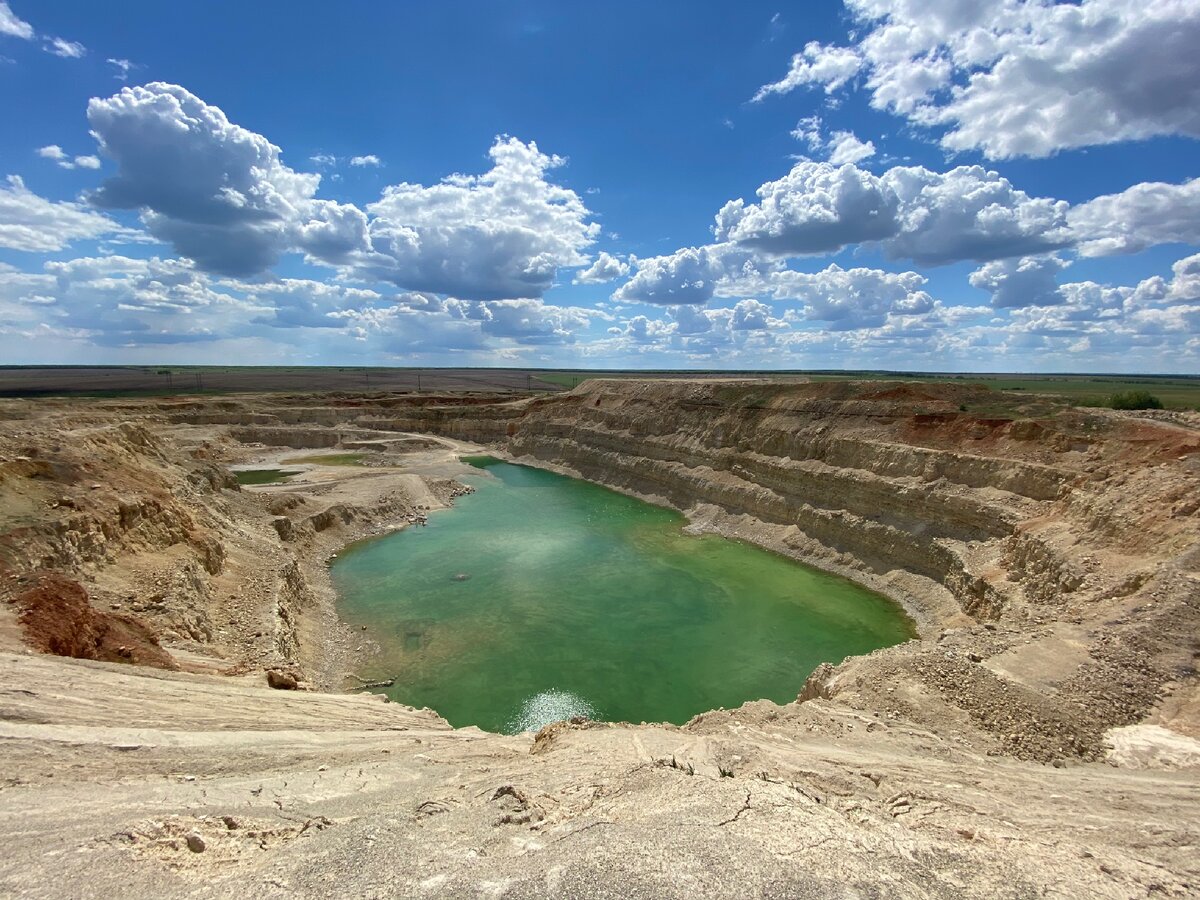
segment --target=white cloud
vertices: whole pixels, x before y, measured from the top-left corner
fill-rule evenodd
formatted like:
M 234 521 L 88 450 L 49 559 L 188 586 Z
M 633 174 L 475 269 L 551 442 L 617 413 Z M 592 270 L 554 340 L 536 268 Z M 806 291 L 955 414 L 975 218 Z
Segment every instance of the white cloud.
M 859 139 L 850 131 L 835 131 L 831 134 L 828 144 L 829 152 L 829 162 L 836 166 L 847 164 L 855 164 L 876 154 L 876 150 L 873 141 L 864 142 Z
M 595 284 L 606 283 L 628 275 L 630 271 L 630 264 L 606 252 L 602 251 L 591 266 L 579 272 L 572 281 L 577 284 Z
M 184 261 L 113 256 L 46 262 L 43 275 L 27 276 L 24 281 L 0 277 L 0 295 L 11 316 L 23 306 L 36 306 L 35 318 L 58 331 L 65 331 L 96 346 L 119 347 L 136 345 L 177 344 L 216 341 L 238 332 L 253 312 L 249 304 L 214 285 Z
M 752 98 L 753 102 L 760 102 L 772 94 L 784 94 L 802 85 L 821 84 L 828 94 L 843 86 L 858 73 L 863 63 L 857 52 L 852 49 L 829 46 L 814 41 L 808 43 L 803 50 L 792 57 L 789 71 L 780 81 L 761 87 Z
M 843 269 L 834 264 L 816 273 L 785 271 L 774 273 L 770 281 L 776 298 L 801 300 L 804 304 L 804 318 L 824 323 L 833 330 L 848 330 L 883 326 L 890 316 L 911 316 L 922 315 L 934 310 L 934 299 L 922 289 L 927 280 L 916 272 L 892 273 L 876 269 L 862 268 Z
M 40 157 L 54 161 L 62 168 L 70 170 L 75 168 L 98 169 L 102 166 L 99 158 L 91 155 L 71 157 L 63 151 L 59 145 L 49 145 L 38 149 L 37 153 Z
M 153 82 L 143 87 L 127 87 L 108 99 L 93 98 L 88 105 L 88 120 L 103 151 L 118 164 L 118 172 L 90 196 L 93 203 L 104 209 L 139 209 L 150 232 L 208 271 L 237 276 L 261 273 L 295 244 L 300 225 L 324 222 L 336 210 L 334 205 L 312 199 L 321 176 L 296 172 L 281 163 L 279 149 L 261 136 L 231 123 L 220 109 L 207 104 L 179 86 Z
M 1130 297 L 1138 306 L 1189 304 L 1200 304 L 1200 253 L 1176 261 L 1172 266 L 1172 278 L 1168 280 L 1157 276 L 1141 281 Z
M 542 153 L 535 144 L 507 137 L 497 139 L 489 152 L 494 166 L 481 176 L 452 175 L 432 186 L 404 183 L 385 188 L 381 200 L 369 205 L 371 254 L 362 258 L 359 272 L 412 290 L 429 291 L 478 300 L 539 297 L 550 287 L 558 268 L 585 265 L 588 261 L 584 253 L 599 233 L 599 226 L 586 221 L 590 213 L 576 192 L 547 181 L 547 172 L 566 163 L 562 158 Z
M 575 342 L 575 333 L 587 326 L 592 311 L 578 308 L 553 306 L 536 299 L 511 299 L 478 303 L 477 309 L 483 333 L 490 336 L 510 339 L 518 344 L 536 346 L 554 344 L 569 344 Z
M 973 165 L 938 174 L 922 167 L 895 167 L 879 177 L 853 166 L 803 161 L 781 180 L 765 183 L 758 190 L 759 203 L 747 204 L 741 199 L 728 202 L 717 215 L 714 233 L 719 241 L 729 241 L 780 257 L 830 253 L 849 245 L 880 241 L 891 258 L 910 258 L 923 264 L 938 265 L 964 259 L 977 261 L 1053 251 L 1072 242 L 1066 227 L 1066 202 L 1030 197 L 998 174 Z
M 119 58 L 109 58 L 105 61 L 117 69 L 113 77 L 120 81 L 126 81 L 131 70 L 138 68 L 136 64 L 127 59 Z
M 757 277 L 762 265 L 749 253 L 729 243 L 679 249 L 673 254 L 636 260 L 637 274 L 613 293 L 612 298 L 618 302 L 635 302 L 662 305 L 704 304 L 713 297 L 721 281 L 735 280 L 740 276 Z
M 429 294 L 411 293 L 393 299 L 391 303 L 331 313 L 331 317 L 343 323 L 358 340 L 377 343 L 389 353 L 399 354 L 502 350 L 507 347 L 546 347 L 574 344 L 578 331 L 588 325 L 590 318 L 598 314 L 593 310 L 555 306 L 536 299 L 513 299 L 490 301 L 443 300 Z
M 746 298 L 735 304 L 730 326 L 733 331 L 750 331 L 765 330 L 773 326 L 782 324 L 781 320 L 775 319 L 769 306 L 753 298 Z
M 338 160 L 336 156 L 329 154 L 319 153 L 310 157 L 310 161 L 319 166 L 326 167 L 336 165 Z
M 50 201 L 31 192 L 18 176 L 8 176 L 7 187 L 0 185 L 0 246 L 23 251 L 38 252 L 60 251 L 74 240 L 93 239 L 108 235 L 132 235 L 130 231 L 111 219 L 78 203 Z
M 991 294 L 991 305 L 998 309 L 1012 309 L 1040 306 L 1059 305 L 1067 300 L 1057 284 L 1057 274 L 1067 264 L 1057 257 L 1052 256 L 1030 257 L 992 261 L 971 273 L 968 283 Z
M 836 166 L 855 163 L 875 155 L 876 149 L 872 141 L 863 142 L 851 131 L 841 130 L 833 131 L 827 140 L 823 135 L 821 117 L 814 115 L 800 119 L 791 133 L 793 137 L 806 143 L 811 152 L 818 153 L 827 153 L 829 162 Z
M 1137 252 L 1155 244 L 1172 243 L 1200 244 L 1200 177 L 1177 185 L 1158 182 L 1136 184 L 1121 193 L 1101 196 L 1070 209 L 1069 220 L 1074 236 L 1080 241 L 1079 252 L 1085 256 L 1099 256 Z
M 35 32 L 31 25 L 17 17 L 12 11 L 8 3 L 0 1 L 0 33 L 21 39 L 30 40 L 35 36 Z
M 845 0 L 857 23 L 857 43 L 843 48 L 811 44 L 795 57 L 786 78 L 760 89 L 755 99 L 817 82 L 834 91 L 863 68 L 872 105 L 909 118 L 917 124 L 944 127 L 941 143 L 950 150 L 980 149 L 988 158 L 1044 157 L 1063 149 L 1164 135 L 1200 136 L 1200 18 L 1200 6 L 1192 0 L 1083 0 L 1071 3 L 959 0 Z
M 356 167 L 378 167 L 382 165 L 381 159 L 376 155 L 370 155 L 354 156 L 349 159 L 349 165 Z
M 822 131 L 822 121 L 820 115 L 813 115 L 799 119 L 795 127 L 791 132 L 792 137 L 807 144 L 810 150 L 817 152 L 823 148 L 824 142 Z
M 250 303 L 263 311 L 252 321 L 277 328 L 345 328 L 345 320 L 339 315 L 345 311 L 370 309 L 382 304 L 385 298 L 375 291 L 306 279 L 285 278 L 261 283 L 234 283 Z
M 433 187 L 404 183 L 385 188 L 381 199 L 363 211 L 354 206 L 314 198 L 322 176 L 294 171 L 282 162 L 280 149 L 262 136 L 230 122 L 222 111 L 176 85 L 156 83 L 126 88 L 109 99 L 92 99 L 88 119 L 103 151 L 117 163 L 118 172 L 90 196 L 102 208 L 139 209 L 149 230 L 206 271 L 237 277 L 263 273 L 287 251 L 301 250 L 314 261 L 344 267 L 346 276 L 387 281 L 407 289 L 448 294 L 474 300 L 540 297 L 552 284 L 557 268 L 585 265 L 584 250 L 594 241 L 600 226 L 585 221 L 590 214 L 576 193 L 547 181 L 546 172 L 566 162 L 513 138 L 498 138 L 491 149 L 493 168 L 481 176 L 452 175 Z
M 976 166 L 961 166 L 942 174 L 920 167 L 897 167 L 886 172 L 884 181 L 900 200 L 899 232 L 884 245 L 891 258 L 908 258 L 922 264 L 938 265 L 960 260 L 980 261 L 1049 252 L 1071 244 L 1066 217 L 1069 205 L 1064 201 L 1030 197 L 999 174 Z
M 896 233 L 899 202 L 893 191 L 876 176 L 852 166 L 835 167 L 831 163 L 799 162 L 785 178 L 763 184 L 757 191 L 759 204 L 747 204 L 741 199 L 730 201 L 717 213 L 714 233 L 718 241 L 728 241 L 776 255 L 806 255 L 832 252 L 850 244 L 884 239 Z
M 47 262 L 41 273 L 25 273 L 0 267 L 0 329 L 32 330 L 41 323 L 94 347 L 127 348 L 253 340 L 275 347 L 290 346 L 291 351 L 276 351 L 276 357 L 316 345 L 351 357 L 365 352 L 388 355 L 478 352 L 483 353 L 574 344 L 577 333 L 602 314 L 594 310 L 557 306 L 530 299 L 477 302 L 410 293 L 390 297 L 371 290 L 305 279 L 283 279 L 249 282 L 210 276 L 184 260 L 111 256 Z
M 81 58 L 87 53 L 86 48 L 81 43 L 69 41 L 59 37 L 47 38 L 44 48 L 48 53 L 64 58 Z

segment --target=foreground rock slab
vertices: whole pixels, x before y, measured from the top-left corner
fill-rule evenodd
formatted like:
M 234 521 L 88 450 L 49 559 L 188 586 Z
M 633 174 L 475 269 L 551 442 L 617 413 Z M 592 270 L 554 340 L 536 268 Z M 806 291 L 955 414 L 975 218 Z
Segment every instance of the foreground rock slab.
M 449 727 L 436 717 L 369 697 L 276 692 L 226 679 L 168 672 L 148 674 L 113 664 L 0 653 L 3 692 L 0 893 L 63 898 L 119 892 L 122 896 L 496 896 L 517 897 L 896 896 L 901 897 L 1190 896 L 1199 884 L 1200 785 L 1192 772 L 1124 771 L 1101 763 L 1056 767 L 978 756 L 910 725 L 883 725 L 825 700 L 782 709 L 763 703 L 705 716 L 687 728 L 560 724 L 534 736 L 505 737 Z

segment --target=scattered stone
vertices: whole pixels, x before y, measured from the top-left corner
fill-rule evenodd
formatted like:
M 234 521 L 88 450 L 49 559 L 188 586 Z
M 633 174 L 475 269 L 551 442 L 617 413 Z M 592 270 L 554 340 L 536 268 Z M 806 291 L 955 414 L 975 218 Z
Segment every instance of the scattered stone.
M 189 850 L 194 853 L 202 853 L 207 849 L 207 845 L 203 837 L 197 832 L 192 831 L 186 837 L 186 843 Z
M 298 689 L 298 683 L 296 678 L 289 673 L 279 670 L 269 670 L 267 673 L 267 681 L 269 686 L 276 689 L 285 690 L 294 690 Z

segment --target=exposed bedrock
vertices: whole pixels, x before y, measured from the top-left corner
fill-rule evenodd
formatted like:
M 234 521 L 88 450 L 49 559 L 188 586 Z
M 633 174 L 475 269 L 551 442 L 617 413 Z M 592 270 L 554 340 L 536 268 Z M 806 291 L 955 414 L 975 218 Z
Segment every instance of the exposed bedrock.
M 1037 403 L 976 387 L 881 383 L 769 384 L 761 382 L 593 380 L 569 393 L 513 400 L 511 396 L 261 396 L 97 405 L 87 411 L 96 423 L 85 439 L 102 458 L 108 441 L 153 473 L 101 511 L 85 503 L 4 543 L 14 569 L 89 566 L 146 544 L 186 547 L 192 580 L 209 584 L 227 567 L 252 572 L 260 594 L 273 598 L 257 633 L 272 655 L 291 661 L 305 657 L 303 630 L 317 603 L 304 567 L 372 521 L 418 514 L 428 488 L 406 481 L 400 495 L 363 506 L 351 496 L 309 493 L 236 498 L 219 469 L 204 460 L 225 458 L 222 443 L 402 453 L 430 445 L 430 435 L 488 445 L 520 461 L 568 472 L 688 512 L 694 529 L 721 531 L 854 578 L 903 602 L 927 639 L 845 662 L 808 688 L 884 715 L 953 722 L 1001 751 L 1047 759 L 1066 754 L 1097 755 L 1105 729 L 1136 721 L 1157 703 L 1161 684 L 1191 678 L 1199 623 L 1196 554 L 1200 489 L 1200 434 L 1193 424 Z M 185 439 L 197 461 L 175 462 L 155 432 Z M 10 468 L 64 465 L 32 457 L 5 463 Z M 104 424 L 106 414 L 142 418 L 146 425 Z M 213 625 L 189 620 L 173 629 L 201 635 Z M 262 522 L 258 531 L 240 526 L 251 508 Z M 203 585 L 189 593 L 197 612 L 205 607 Z M 186 497 L 168 486 L 190 484 Z
M 1197 541 L 1196 497 L 1200 495 L 1200 433 L 1184 424 L 1041 404 L 1031 415 L 1015 401 L 982 388 L 878 383 L 776 384 L 741 382 L 593 380 L 569 393 L 529 399 L 377 397 L 322 406 L 313 398 L 280 398 L 225 410 L 237 439 L 298 446 L 293 440 L 381 441 L 400 432 L 438 435 L 492 445 L 521 461 L 564 471 L 689 512 L 696 528 L 720 530 L 855 578 L 904 602 L 928 640 L 848 662 L 830 674 L 824 690 L 866 707 L 909 716 L 950 715 L 982 729 L 1005 751 L 1048 759 L 1064 753 L 1096 754 L 1106 728 L 1135 721 L 1156 702 L 1160 684 L 1191 672 L 1195 647 L 1187 629 L 1198 630 L 1196 566 L 1187 552 Z M 904 701 L 878 675 L 884 670 L 919 688 L 922 696 Z M 168 411 L 172 421 L 219 421 L 207 407 Z M 1057 662 L 1036 675 L 1036 653 L 1012 650 L 1018 642 L 1041 648 Z M 953 650 L 956 641 L 983 649 Z
M 0 843 L 0 894 L 70 897 L 85 883 L 95 893 L 166 897 L 221 893 L 288 897 L 363 896 L 813 896 L 982 897 L 1195 895 L 1200 718 L 1200 416 L 1089 411 L 973 387 L 867 383 L 794 384 L 607 380 L 551 396 L 277 395 L 144 401 L 0 401 Z M 424 517 L 463 492 L 453 438 L 682 509 L 694 530 L 715 530 L 851 576 L 906 604 L 923 638 L 816 669 L 793 704 L 758 701 L 701 714 L 684 726 L 557 722 L 534 737 L 490 735 L 372 696 L 302 690 L 337 686 L 369 639 L 338 620 L 326 560 L 351 540 Z M 240 489 L 225 465 L 261 466 L 301 448 L 356 450 L 373 466 L 307 467 L 288 484 Z

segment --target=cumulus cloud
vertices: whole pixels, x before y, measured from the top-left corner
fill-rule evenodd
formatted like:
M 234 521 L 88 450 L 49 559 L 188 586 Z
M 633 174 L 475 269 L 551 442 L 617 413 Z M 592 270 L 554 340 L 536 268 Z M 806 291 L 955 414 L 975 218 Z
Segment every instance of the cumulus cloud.
M 1130 296 L 1133 302 L 1140 306 L 1187 304 L 1200 304 L 1200 253 L 1176 261 L 1172 267 L 1172 279 L 1166 279 L 1155 276 L 1141 282 Z
M 32 26 L 15 15 L 7 2 L 0 1 L 0 34 L 6 35 L 26 40 L 33 40 L 35 32 Z
M 610 329 L 610 333 L 623 336 L 636 343 L 643 344 L 654 342 L 672 333 L 673 329 L 670 325 L 659 320 L 653 320 L 644 315 L 638 315 L 629 319 L 624 328 L 616 327 Z
M 1172 243 L 1200 244 L 1200 177 L 1178 184 L 1154 182 L 1137 184 L 1120 193 L 1101 196 L 1070 209 L 1069 220 L 1073 233 L 1080 243 L 1079 250 L 1083 256 L 1100 256 L 1137 252 L 1155 244 Z
M 360 310 L 373 307 L 383 302 L 383 297 L 375 291 L 306 279 L 284 278 L 269 282 L 233 285 L 242 291 L 247 301 L 261 311 L 253 322 L 278 328 L 345 328 L 345 321 L 338 315 L 347 309 Z
M 132 232 L 111 219 L 78 203 L 48 200 L 30 191 L 19 176 L 8 176 L 7 186 L 0 185 L 0 246 L 29 252 L 48 252 L 62 250 L 74 240 L 93 239 L 109 235 L 132 236 Z
M 1053 251 L 1071 243 L 1066 220 L 1067 202 L 1030 197 L 997 173 L 973 165 L 939 173 L 920 167 L 895 167 L 878 177 L 854 166 L 805 161 L 797 164 L 785 178 L 763 184 L 757 191 L 759 202 L 751 205 L 740 199 L 728 202 L 717 214 L 714 232 L 718 240 L 732 242 L 778 256 L 796 256 L 833 252 L 853 244 L 880 241 L 891 258 L 909 258 L 924 264 L 938 265 L 966 259 L 979 261 Z
M 850 131 L 833 131 L 828 142 L 829 162 L 834 165 L 855 164 L 876 154 L 876 150 L 873 141 L 862 141 Z
M 711 360 L 718 359 L 727 364 L 762 358 L 776 343 L 777 333 L 788 329 L 786 322 L 773 317 L 769 307 L 755 299 L 745 299 L 730 307 L 708 309 L 691 305 L 672 306 L 665 309 L 666 319 L 657 319 L 637 314 L 622 325 L 609 328 L 611 339 L 607 350 L 630 351 L 643 358 L 654 358 L 652 354 L 661 354 L 661 359 Z
M 586 265 L 585 251 L 599 233 L 599 226 L 586 220 L 591 215 L 576 192 L 548 181 L 547 172 L 566 163 L 563 158 L 542 153 L 536 145 L 510 137 L 497 139 L 491 149 L 492 169 L 480 176 L 454 175 L 433 186 L 404 183 L 385 188 L 381 200 L 369 205 L 372 254 L 363 261 L 361 272 L 408 288 L 480 300 L 540 297 L 551 285 L 558 268 Z
M 877 269 L 861 268 L 844 269 L 834 264 L 816 273 L 786 271 L 775 273 L 770 280 L 777 299 L 795 299 L 803 302 L 805 318 L 825 323 L 833 330 L 849 330 L 883 326 L 890 316 L 915 316 L 934 310 L 934 299 L 922 288 L 927 280 L 916 272 L 892 273 Z
M 578 284 L 595 284 L 606 283 L 627 276 L 630 271 L 630 264 L 606 252 L 602 251 L 591 266 L 578 272 L 572 282 Z
M 1030 197 L 997 173 L 978 166 L 962 166 L 940 174 L 921 167 L 897 167 L 888 171 L 883 180 L 899 199 L 898 234 L 884 245 L 891 258 L 908 258 L 923 264 L 938 265 L 960 260 L 981 261 L 1053 251 L 1071 243 L 1066 216 L 1069 205 L 1064 201 Z
M 98 169 L 102 166 L 99 158 L 93 155 L 83 155 L 72 158 L 57 145 L 49 145 L 40 148 L 36 151 L 39 156 L 53 161 L 62 168 L 70 170 L 75 168 Z
M 578 195 L 549 181 L 546 174 L 566 161 L 513 138 L 498 138 L 491 149 L 492 169 L 480 176 L 453 175 L 432 186 L 404 183 L 385 188 L 381 199 L 363 209 L 314 197 L 322 176 L 293 170 L 282 162 L 281 150 L 264 137 L 229 121 L 223 112 L 177 85 L 153 83 L 89 102 L 88 119 L 103 152 L 116 162 L 119 171 L 90 196 L 100 209 L 138 209 L 149 231 L 208 272 L 241 278 L 266 272 L 285 252 L 300 250 L 316 261 L 343 268 L 347 276 L 390 282 L 403 288 L 478 300 L 540 297 L 551 285 L 558 268 L 585 265 L 585 251 L 600 231 Z
M 760 89 L 755 100 L 815 83 L 835 91 L 862 69 L 873 106 L 905 116 L 921 125 L 945 127 L 941 143 L 950 150 L 978 149 L 990 158 L 1045 157 L 1063 149 L 1164 135 L 1200 136 L 1200 57 L 1193 51 L 1200 39 L 1200 6 L 1189 0 L 1081 0 L 1077 3 L 1005 2 L 986 3 L 957 0 L 845 0 L 856 21 L 856 42 L 847 48 L 811 45 L 795 57 L 785 78 Z
M 793 137 L 806 143 L 810 150 L 815 153 L 826 153 L 831 164 L 837 166 L 856 163 L 875 155 L 876 149 L 872 141 L 861 141 L 853 132 L 844 130 L 834 130 L 827 139 L 823 134 L 821 118 L 815 115 L 801 119 L 791 133 Z
M 844 85 L 858 73 L 864 62 L 854 49 L 823 45 L 814 41 L 807 44 L 802 51 L 793 56 L 788 73 L 780 81 L 761 87 L 752 98 L 753 102 L 760 102 L 770 95 L 786 93 L 802 85 L 817 84 L 822 85 L 827 93 L 831 93 Z
M 1057 284 L 1057 274 L 1067 264 L 1056 256 L 1045 256 L 991 261 L 969 275 L 969 284 L 991 293 L 991 305 L 998 309 L 1011 309 L 1062 304 L 1066 299 Z
M 747 204 L 741 199 L 730 201 L 717 213 L 714 233 L 718 241 L 735 243 L 776 255 L 805 255 L 832 252 L 850 244 L 884 239 L 896 233 L 899 202 L 893 190 L 878 177 L 852 166 L 806 161 L 798 163 L 785 178 L 763 184 L 757 191 L 758 204 Z
M 487 335 L 510 339 L 518 344 L 538 346 L 542 345 L 575 343 L 575 333 L 588 325 L 591 311 L 578 308 L 553 306 L 536 299 L 508 299 L 504 300 L 480 302 L 476 307 L 481 323 L 481 331 Z
M 734 305 L 730 328 L 734 331 L 749 331 L 764 330 L 776 325 L 783 323 L 775 319 L 769 306 L 753 298 L 746 298 Z
M 310 347 L 315 345 L 347 355 L 367 352 L 388 355 L 504 352 L 508 349 L 569 346 L 594 318 L 606 316 L 594 310 L 551 305 L 534 299 L 471 301 L 410 292 L 391 296 L 343 284 L 291 278 L 251 282 L 209 275 L 184 259 L 138 259 L 115 255 L 46 262 L 40 273 L 26 273 L 0 266 L 0 327 L 31 333 L 40 325 L 97 347 L 128 348 L 151 345 L 253 340 L 275 346 Z
M 612 298 L 619 302 L 636 302 L 663 305 L 705 304 L 713 297 L 721 281 L 736 280 L 740 277 L 756 277 L 761 267 L 752 254 L 728 243 L 684 248 L 672 254 L 636 260 L 637 274 L 613 293 Z
M 179 86 L 153 82 L 143 87 L 127 87 L 108 99 L 93 98 L 88 105 L 88 121 L 104 153 L 116 162 L 119 170 L 89 198 L 97 207 L 109 209 L 139 209 L 150 232 L 170 244 L 205 270 L 236 277 L 264 272 L 294 242 L 293 233 L 299 222 L 320 215 L 312 200 L 321 176 L 295 172 L 280 161 L 280 149 L 261 136 L 231 123 L 222 112 Z
M 1086 281 L 1061 285 L 1062 303 L 1044 307 L 1028 307 L 1011 311 L 1011 320 L 1004 323 L 1000 349 L 1038 359 L 1051 352 L 1095 363 L 1098 359 L 1127 372 L 1131 365 L 1187 371 L 1200 359 L 1200 343 L 1194 339 L 1200 328 L 1200 258 L 1199 254 L 1176 261 L 1170 278 L 1150 277 L 1133 286 L 1107 285 Z M 1071 362 L 1059 364 L 1069 371 Z
M 0 292 L 20 302 L 37 304 L 39 317 L 56 328 L 70 330 L 97 346 L 118 347 L 137 345 L 213 341 L 234 333 L 251 312 L 247 303 L 217 288 L 185 261 L 111 256 L 47 262 L 43 274 L 21 285 L 0 285 Z
M 352 156 L 349 161 L 349 165 L 356 167 L 378 167 L 382 165 L 381 159 L 377 155 L 371 154 L 370 155 Z

